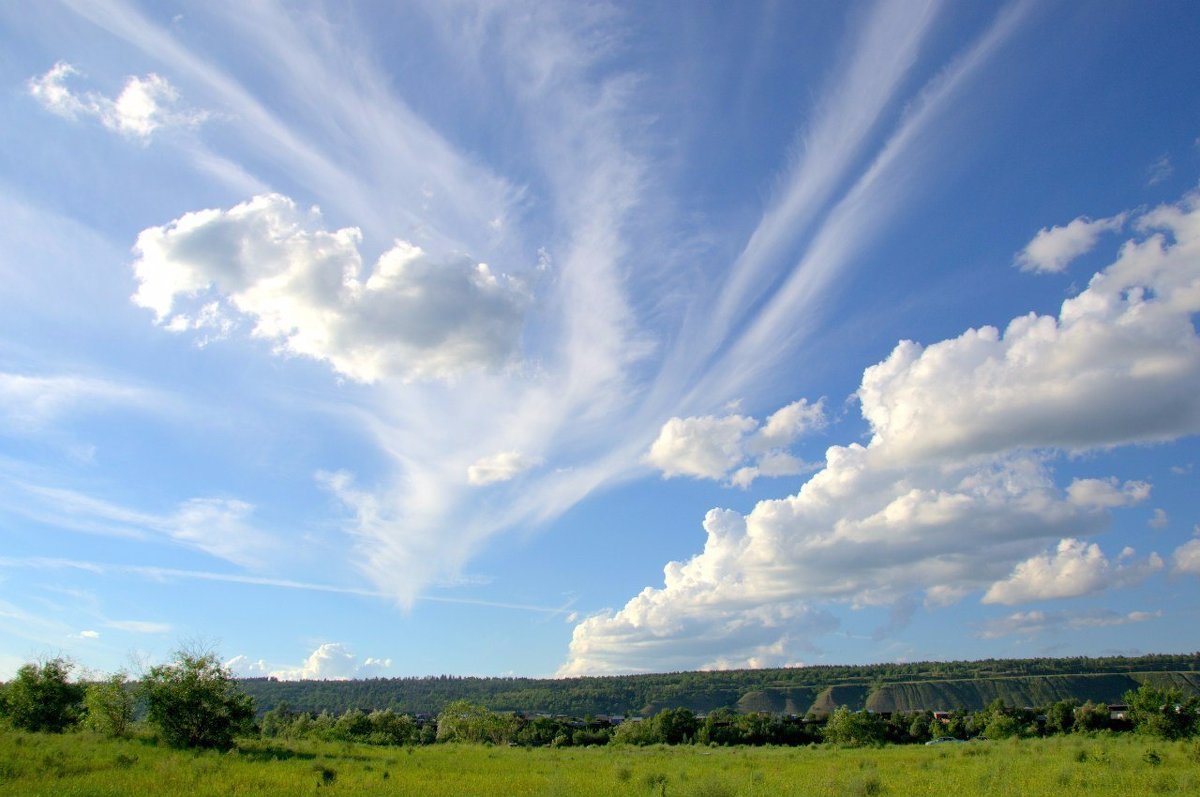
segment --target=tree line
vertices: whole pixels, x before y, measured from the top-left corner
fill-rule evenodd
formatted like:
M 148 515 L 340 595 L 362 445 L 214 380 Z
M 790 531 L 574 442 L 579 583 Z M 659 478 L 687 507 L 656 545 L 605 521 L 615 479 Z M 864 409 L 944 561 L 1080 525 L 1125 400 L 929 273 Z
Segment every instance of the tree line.
M 300 710 L 341 714 L 355 708 L 365 711 L 388 708 L 400 714 L 436 713 L 455 700 L 465 700 L 498 711 L 529 711 L 559 715 L 639 714 L 649 716 L 664 708 L 686 706 L 702 714 L 721 707 L 735 708 L 746 695 L 764 690 L 809 689 L 815 692 L 831 687 L 860 685 L 873 690 L 890 683 L 968 680 L 988 681 L 1006 677 L 1120 674 L 1151 672 L 1200 673 L 1200 652 L 1188 654 L 1166 654 L 1132 657 L 1090 657 L 912 663 L 670 673 L 554 679 L 435 676 L 416 678 L 378 678 L 348 681 L 280 681 L 269 678 L 243 679 L 242 688 L 255 698 L 262 711 L 283 703 Z
M 89 683 L 72 680 L 73 664 L 62 657 L 21 667 L 14 679 L 0 687 L 0 722 L 25 731 L 59 733 L 82 729 L 117 737 L 144 732 L 180 748 L 230 748 L 238 736 L 352 742 L 380 745 L 455 743 L 556 747 L 616 744 L 795 745 L 826 743 L 849 746 L 922 743 L 940 739 L 997 739 L 1106 731 L 1132 731 L 1164 739 L 1182 739 L 1200 735 L 1200 699 L 1177 688 L 1145 684 L 1123 695 L 1127 706 L 1117 718 L 1107 705 L 1063 699 L 1037 709 L 1012 707 L 999 698 L 980 711 L 894 713 L 886 715 L 841 706 L 825 716 L 794 717 L 719 708 L 702 715 L 682 707 L 665 708 L 644 719 L 615 720 L 608 717 L 549 716 L 496 710 L 462 699 L 450 702 L 436 716 L 400 713 L 388 708 L 365 711 L 355 707 L 339 714 L 293 710 L 285 704 L 275 705 L 256 720 L 255 703 L 213 653 L 183 650 L 169 662 L 152 668 L 139 680 L 131 682 L 123 672 Z

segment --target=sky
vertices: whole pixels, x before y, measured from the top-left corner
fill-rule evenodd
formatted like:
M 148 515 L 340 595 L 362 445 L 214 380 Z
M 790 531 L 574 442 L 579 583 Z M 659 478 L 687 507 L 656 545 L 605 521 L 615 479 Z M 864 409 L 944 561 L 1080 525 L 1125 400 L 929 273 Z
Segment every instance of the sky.
M 0 678 L 37 657 L 68 655 L 88 672 L 137 671 L 186 644 L 211 646 L 237 675 L 300 678 L 453 675 L 553 676 L 872 662 L 1184 652 L 1200 649 L 1200 63 L 1200 9 L 1192 2 L 646 2 L 153 2 L 54 0 L 0 4 Z

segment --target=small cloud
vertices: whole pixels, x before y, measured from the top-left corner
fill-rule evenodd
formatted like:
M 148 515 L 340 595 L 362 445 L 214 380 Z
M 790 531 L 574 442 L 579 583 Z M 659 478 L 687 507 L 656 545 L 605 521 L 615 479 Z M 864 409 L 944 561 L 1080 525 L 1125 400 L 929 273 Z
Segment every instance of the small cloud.
M 92 630 L 84 630 L 79 632 L 76 636 L 82 639 L 98 639 L 100 636 L 99 632 Z
M 1122 214 L 1094 221 L 1084 216 L 1080 216 L 1064 226 L 1041 229 L 1023 250 L 1016 255 L 1015 264 L 1023 271 L 1043 273 L 1062 273 L 1072 261 L 1090 251 L 1104 232 L 1119 231 L 1126 221 L 1126 214 Z
M 1166 528 L 1169 524 L 1169 517 L 1167 512 L 1161 508 L 1155 508 L 1151 517 L 1148 521 L 1148 525 L 1155 529 L 1161 529 Z
M 1192 530 L 1196 538 L 1178 547 L 1172 555 L 1172 574 L 1187 574 L 1200 576 L 1200 524 Z
M 31 79 L 28 84 L 30 94 L 49 111 L 72 120 L 82 117 L 94 117 L 105 127 L 119 134 L 145 142 L 159 130 L 171 127 L 188 127 L 200 124 L 208 115 L 203 111 L 177 110 L 179 96 L 177 90 L 164 78 L 152 73 L 143 77 L 129 76 L 121 93 L 113 100 L 97 92 L 75 93 L 65 85 L 68 79 L 80 73 L 67 62 L 57 62 L 47 73 Z
M 467 468 L 468 483 L 475 486 L 482 486 L 499 482 L 509 481 L 522 472 L 541 463 L 541 459 L 525 457 L 518 451 L 508 451 L 481 458 Z
M 666 478 L 685 476 L 717 480 L 726 479 L 730 485 L 746 488 L 759 476 L 773 477 L 801 474 L 818 468 L 785 451 L 799 436 L 824 427 L 827 423 L 823 400 L 812 403 L 802 399 L 777 410 L 761 424 L 754 418 L 738 414 L 722 416 L 673 417 L 664 424 L 644 460 L 660 470 Z
M 1152 186 L 1162 182 L 1172 176 L 1174 168 L 1168 155 L 1165 154 L 1152 164 L 1147 171 L 1147 185 Z
M 377 676 L 392 666 L 392 659 L 369 657 L 361 660 L 342 643 L 324 643 L 316 648 L 303 663 L 297 666 L 274 667 L 261 660 L 252 660 L 243 655 L 236 656 L 226 662 L 226 666 L 237 675 L 253 677 L 267 675 L 282 680 L 344 680 Z
M 1191 473 L 1194 467 L 1193 463 L 1189 463 L 1181 466 L 1170 466 L 1170 472 L 1175 475 L 1186 475 Z
M 1097 544 L 1089 545 L 1080 540 L 1068 538 L 1060 541 L 1055 551 L 1037 556 L 1019 563 L 1007 579 L 993 583 L 982 599 L 983 603 L 1015 604 L 1047 599 L 1075 597 L 1115 587 L 1131 586 L 1163 568 L 1161 557 L 1153 553 L 1143 562 L 1133 561 L 1134 550 L 1125 549 L 1115 562 L 1109 562 Z
M 1097 628 L 1116 626 L 1143 622 L 1161 617 L 1163 612 L 1133 611 L 1123 614 L 1108 609 L 1080 613 L 1034 611 L 1020 612 L 984 622 L 976 636 L 985 639 L 995 639 L 1010 636 L 1031 637 Z
M 1115 478 L 1105 479 L 1076 479 L 1069 486 L 1067 490 L 1069 501 L 1079 507 L 1098 509 L 1109 509 L 1132 505 L 1143 501 L 1150 495 L 1151 487 L 1148 483 L 1139 481 L 1127 481 L 1121 486 Z

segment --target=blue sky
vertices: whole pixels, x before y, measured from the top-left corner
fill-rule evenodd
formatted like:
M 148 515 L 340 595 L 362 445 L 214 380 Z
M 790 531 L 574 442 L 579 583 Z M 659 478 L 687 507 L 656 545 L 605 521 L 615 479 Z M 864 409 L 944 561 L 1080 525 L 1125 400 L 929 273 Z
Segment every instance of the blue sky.
M 0 5 L 0 519 L 0 675 L 39 655 L 67 654 L 94 671 L 135 669 L 195 640 L 215 646 L 238 674 L 297 677 L 452 674 L 562 675 L 870 661 L 1194 651 L 1199 627 L 1200 309 L 1200 14 L 1192 3 L 629 3 L 146 3 L 92 0 Z

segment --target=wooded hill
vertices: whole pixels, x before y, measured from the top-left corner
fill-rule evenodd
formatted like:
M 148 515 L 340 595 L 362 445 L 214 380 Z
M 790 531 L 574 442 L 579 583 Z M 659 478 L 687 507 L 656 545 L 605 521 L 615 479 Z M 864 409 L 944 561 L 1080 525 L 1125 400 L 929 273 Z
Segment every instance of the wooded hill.
M 576 716 L 601 715 L 650 716 L 665 708 L 687 708 L 701 714 L 718 708 L 798 715 L 826 713 L 841 705 L 880 712 L 969 709 L 978 711 L 998 697 L 1011 706 L 1042 706 L 1061 699 L 1117 703 L 1125 692 L 1146 683 L 1181 688 L 1185 694 L 1200 694 L 1200 654 L 1196 653 L 1130 657 L 1018 659 L 720 671 L 554 679 L 443 676 L 342 681 L 282 681 L 266 678 L 240 680 L 241 688 L 255 699 L 260 714 L 286 701 L 292 710 L 340 714 L 351 709 L 387 709 L 406 714 L 436 714 L 453 700 L 465 700 L 492 710 Z

